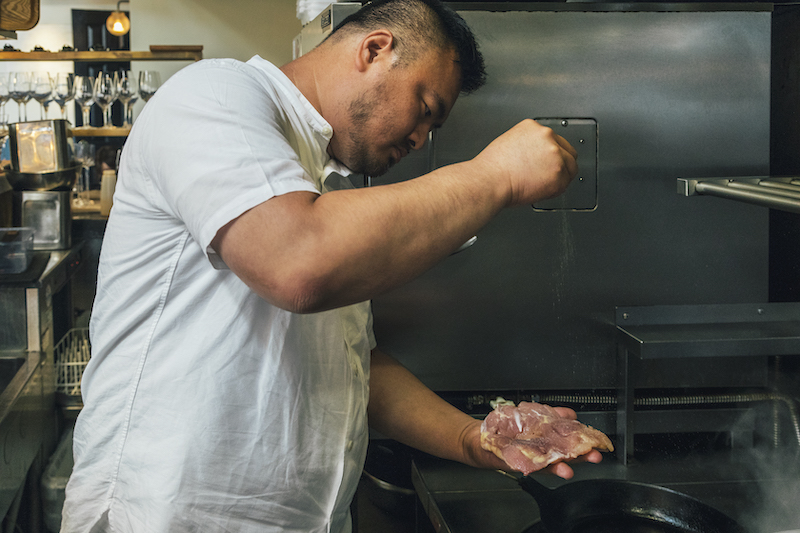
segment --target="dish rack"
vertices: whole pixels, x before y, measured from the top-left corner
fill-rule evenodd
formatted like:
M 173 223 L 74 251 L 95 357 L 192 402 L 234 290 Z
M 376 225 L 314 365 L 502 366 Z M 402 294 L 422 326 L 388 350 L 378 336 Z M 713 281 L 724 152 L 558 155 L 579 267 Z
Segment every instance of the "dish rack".
M 89 339 L 89 328 L 76 328 L 68 331 L 55 347 L 54 351 L 56 382 L 55 388 L 57 401 L 63 405 L 69 407 L 82 405 L 81 390 L 81 380 L 83 372 L 91 356 L 91 347 Z

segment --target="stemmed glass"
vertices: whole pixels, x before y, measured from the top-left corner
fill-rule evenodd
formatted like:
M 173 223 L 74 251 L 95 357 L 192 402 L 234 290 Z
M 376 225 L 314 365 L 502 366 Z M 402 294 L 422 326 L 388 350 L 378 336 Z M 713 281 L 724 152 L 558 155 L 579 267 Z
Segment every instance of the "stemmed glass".
M 5 104 L 10 99 L 7 79 L 0 77 L 0 151 L 1 153 L 8 139 L 9 130 L 7 118 L 5 112 Z
M 81 171 L 79 179 L 73 188 L 73 194 L 77 194 L 74 202 L 76 206 L 90 205 L 93 202 L 87 197 L 90 186 L 91 167 L 95 166 L 95 146 L 84 139 L 75 144 L 75 159 L 81 163 Z
M 153 96 L 160 85 L 160 74 L 156 71 L 140 71 L 139 76 L 139 94 L 146 103 Z
M 57 73 L 52 80 L 53 93 L 53 99 L 60 107 L 62 120 L 66 118 L 66 104 L 75 97 L 75 90 L 74 75 L 70 73 Z
M 9 87 L 8 82 L 5 78 L 0 77 L 0 127 L 6 127 L 8 122 L 5 110 L 6 104 L 10 99 Z
M 9 92 L 11 99 L 17 102 L 19 109 L 19 117 L 22 122 L 27 121 L 26 104 L 30 99 L 32 94 L 32 78 L 30 73 L 24 72 L 13 72 L 9 74 Z
M 101 107 L 103 114 L 103 127 L 107 127 L 111 126 L 110 107 L 117 96 L 117 92 L 116 73 L 112 75 L 108 73 L 100 72 L 97 76 L 94 86 L 94 101 Z
M 50 99 L 52 92 L 52 87 L 49 74 L 45 73 L 38 73 L 33 74 L 32 89 L 31 93 L 33 98 L 40 104 L 41 108 L 40 117 L 43 121 L 46 117 L 46 102 Z
M 117 89 L 117 99 L 123 104 L 124 112 L 124 125 L 128 126 L 132 126 L 132 104 L 138 100 L 138 83 L 131 70 L 126 70 L 119 73 Z
M 84 127 L 90 127 L 90 113 L 91 107 L 94 102 L 94 81 L 92 77 L 86 76 L 76 76 L 75 81 L 75 101 L 80 107 L 82 111 L 82 122 Z

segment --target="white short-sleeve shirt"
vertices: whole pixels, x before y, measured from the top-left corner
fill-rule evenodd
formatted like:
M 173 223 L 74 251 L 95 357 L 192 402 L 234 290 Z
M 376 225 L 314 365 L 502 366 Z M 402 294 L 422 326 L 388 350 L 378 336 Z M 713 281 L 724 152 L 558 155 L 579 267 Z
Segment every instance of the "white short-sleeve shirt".
M 295 191 L 321 192 L 329 172 L 349 173 L 325 153 L 333 130 L 279 69 L 257 56 L 246 63 L 230 60 L 201 60 L 170 77 L 143 109 L 125 144 L 112 210 L 102 246 L 96 299 L 91 318 L 92 357 L 82 380 L 83 406 L 74 433 L 75 468 L 67 486 L 62 530 L 69 533 L 95 531 L 166 533 L 205 531 L 268 532 L 337 532 L 350 530 L 349 507 L 363 464 L 368 436 L 366 421 L 370 350 L 375 347 L 369 302 L 316 314 L 299 315 L 274 307 L 256 295 L 208 248 L 218 230 L 245 211 L 277 195 Z

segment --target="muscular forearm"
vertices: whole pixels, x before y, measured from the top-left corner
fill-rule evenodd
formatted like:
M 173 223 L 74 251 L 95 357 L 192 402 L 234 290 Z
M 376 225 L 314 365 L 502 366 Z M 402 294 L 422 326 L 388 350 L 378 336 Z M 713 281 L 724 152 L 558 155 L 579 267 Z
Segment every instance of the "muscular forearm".
M 369 423 L 372 428 L 393 439 L 436 456 L 461 462 L 475 467 L 510 470 L 509 466 L 492 453 L 481 448 L 480 440 L 480 422 L 460 411 L 436 395 L 400 364 L 385 354 L 375 350 L 372 355 L 372 365 L 370 382 Z M 559 462 L 549 465 L 544 471 L 569 479 L 575 474 L 568 463 Z M 599 451 L 593 451 L 575 460 L 596 463 L 603 459 Z M 575 419 L 576 415 L 571 409 L 557 407 L 560 416 Z
M 288 194 L 274 198 L 244 214 L 220 233 L 213 244 L 227 264 L 257 292 L 276 305 L 298 312 L 314 312 L 365 300 L 402 284 L 417 276 L 448 255 L 484 225 L 504 206 L 506 201 L 484 182 L 480 165 L 466 163 L 443 168 L 423 177 L 401 183 L 373 188 L 336 191 L 319 196 L 306 192 Z M 230 238 L 247 246 L 227 247 Z
M 480 422 L 460 411 L 436 395 L 399 363 L 385 354 L 375 350 L 372 357 L 370 384 L 369 421 L 371 427 L 388 437 L 433 455 L 447 459 L 459 461 L 474 466 L 500 468 L 504 466 L 494 455 L 481 449 L 479 444 Z

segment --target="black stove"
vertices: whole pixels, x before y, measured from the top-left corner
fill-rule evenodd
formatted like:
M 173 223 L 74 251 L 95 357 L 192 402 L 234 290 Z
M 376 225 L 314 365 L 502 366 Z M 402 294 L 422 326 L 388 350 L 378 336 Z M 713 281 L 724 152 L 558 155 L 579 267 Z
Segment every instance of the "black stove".
M 754 461 L 754 450 L 731 450 L 673 458 L 667 457 L 643 458 L 626 467 L 610 456 L 598 465 L 582 464 L 575 467 L 576 474 L 572 481 L 584 479 L 620 479 L 660 485 L 693 497 L 733 518 L 753 533 L 776 533 L 800 528 L 800 464 L 796 450 L 767 452 L 767 459 L 762 454 Z M 422 507 L 437 533 L 549 533 L 540 520 L 539 509 L 533 497 L 521 489 L 516 482 L 497 472 L 477 469 L 427 456 L 415 458 L 412 468 L 412 481 Z M 536 478 L 553 489 L 566 481 L 551 476 L 543 475 Z M 619 531 L 664 533 L 663 529 L 654 530 L 645 527 L 608 530 Z
M 619 533 L 623 532 L 628 533 L 682 533 L 682 530 L 677 529 L 668 525 L 654 524 L 649 521 L 643 521 L 627 518 L 620 518 L 618 519 L 604 519 L 600 521 L 586 523 L 578 526 L 576 533 Z M 526 529 L 522 533 L 552 533 L 540 522 L 537 523 Z

